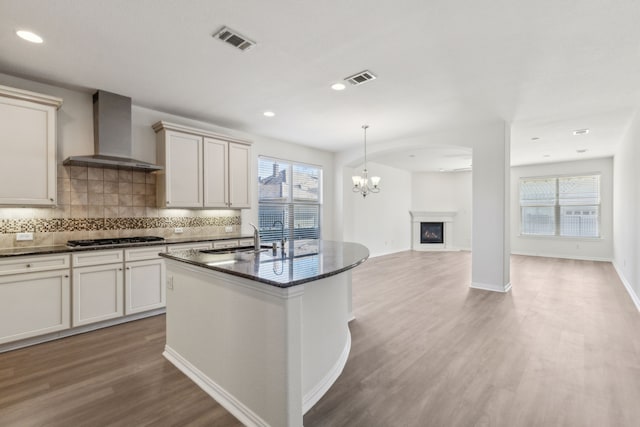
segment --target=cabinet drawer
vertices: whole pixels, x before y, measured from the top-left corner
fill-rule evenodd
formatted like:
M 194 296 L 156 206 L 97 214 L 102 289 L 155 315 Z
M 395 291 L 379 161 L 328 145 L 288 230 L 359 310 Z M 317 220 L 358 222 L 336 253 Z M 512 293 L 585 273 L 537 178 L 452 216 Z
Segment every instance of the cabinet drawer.
M 255 242 L 254 243 L 254 239 L 242 239 L 240 240 L 239 241 L 239 246 L 253 246 Z
M 119 263 L 123 262 L 123 252 L 122 248 L 117 250 L 104 250 L 89 251 L 78 253 L 72 255 L 72 263 L 73 267 L 108 264 L 115 263 Z
M 159 258 L 159 253 L 166 253 L 166 246 L 152 246 L 150 247 L 139 248 L 131 249 L 125 249 L 124 253 L 124 257 L 125 261 L 130 261 L 149 260 Z
M 69 268 L 69 254 L 62 254 L 60 255 L 47 255 L 39 256 L 15 257 L 0 259 L 0 275 L 23 273 Z
M 213 249 L 218 249 L 233 248 L 238 247 L 238 240 L 226 240 L 222 241 L 214 241 L 213 244 Z M 251 244 L 253 244 L 253 240 L 252 239 Z
M 167 252 L 170 253 L 186 250 L 192 249 L 197 250 L 202 250 L 211 249 L 212 247 L 210 242 L 203 242 L 199 243 L 193 243 L 185 244 L 171 245 L 167 247 Z

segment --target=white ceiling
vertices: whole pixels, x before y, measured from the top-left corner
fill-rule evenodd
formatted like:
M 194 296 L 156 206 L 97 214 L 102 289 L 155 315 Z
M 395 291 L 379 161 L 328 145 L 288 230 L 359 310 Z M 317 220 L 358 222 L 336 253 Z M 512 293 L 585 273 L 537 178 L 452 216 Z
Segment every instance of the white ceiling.
M 0 0 L 0 72 L 93 91 L 98 88 L 130 96 L 135 104 L 211 122 L 260 135 L 334 151 L 354 148 L 362 143 L 360 125 L 369 123 L 368 142 L 374 144 L 417 135 L 427 135 L 433 131 L 498 119 L 512 123 L 512 165 L 612 155 L 640 98 L 640 3 L 636 0 L 590 0 L 556 1 L 506 0 L 453 2 L 448 0 L 343 1 L 257 0 L 80 0 Z M 242 53 L 210 36 L 225 24 L 259 43 L 252 49 Z M 366 84 L 335 93 L 329 85 L 366 68 L 380 77 Z M 14 36 L 17 29 L 31 29 L 46 39 L 42 45 L 31 45 Z M 572 129 L 591 128 L 589 135 L 574 138 Z M 265 109 L 277 112 L 273 119 L 262 116 Z M 587 147 L 587 152 L 579 156 L 574 150 Z

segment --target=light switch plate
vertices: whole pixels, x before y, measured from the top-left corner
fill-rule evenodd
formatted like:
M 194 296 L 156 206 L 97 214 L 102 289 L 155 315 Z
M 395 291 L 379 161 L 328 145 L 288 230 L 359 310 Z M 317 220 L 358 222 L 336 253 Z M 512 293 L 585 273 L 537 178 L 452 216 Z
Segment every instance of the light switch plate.
M 33 233 L 17 233 L 16 238 L 17 241 L 32 241 L 33 239 Z
M 225 228 L 225 232 L 227 232 L 228 233 L 233 232 L 233 227 L 231 226 L 226 226 Z

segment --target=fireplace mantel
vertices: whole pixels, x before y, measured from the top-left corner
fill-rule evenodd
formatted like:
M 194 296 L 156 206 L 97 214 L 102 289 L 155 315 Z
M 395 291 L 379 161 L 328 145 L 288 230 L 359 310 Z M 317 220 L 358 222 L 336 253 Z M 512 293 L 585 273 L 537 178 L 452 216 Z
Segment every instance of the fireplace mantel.
M 412 219 L 412 249 L 419 251 L 432 251 L 455 250 L 453 247 L 453 228 L 457 211 L 409 211 Z M 426 244 L 420 243 L 420 222 L 444 222 L 444 244 Z

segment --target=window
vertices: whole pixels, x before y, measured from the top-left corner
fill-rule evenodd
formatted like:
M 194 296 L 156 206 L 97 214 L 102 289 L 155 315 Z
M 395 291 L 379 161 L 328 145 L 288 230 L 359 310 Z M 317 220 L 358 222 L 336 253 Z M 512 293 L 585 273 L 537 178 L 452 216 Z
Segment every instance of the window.
M 283 237 L 289 240 L 314 239 L 320 239 L 320 223 L 322 180 L 322 171 L 320 167 L 264 157 L 258 157 L 259 226 L 261 241 L 270 242 L 280 241 Z
M 600 209 L 600 175 L 587 175 L 583 176 L 526 178 L 520 179 L 521 235 L 577 237 L 599 237 Z

